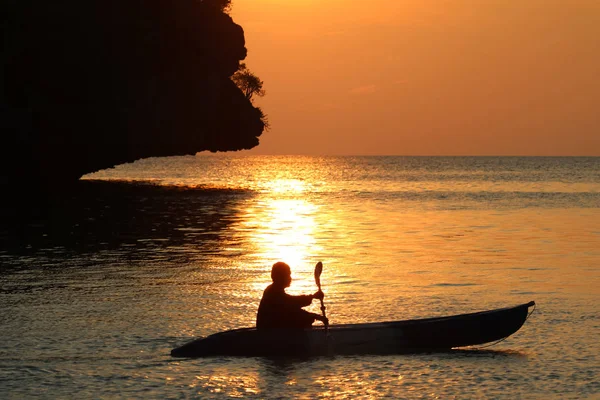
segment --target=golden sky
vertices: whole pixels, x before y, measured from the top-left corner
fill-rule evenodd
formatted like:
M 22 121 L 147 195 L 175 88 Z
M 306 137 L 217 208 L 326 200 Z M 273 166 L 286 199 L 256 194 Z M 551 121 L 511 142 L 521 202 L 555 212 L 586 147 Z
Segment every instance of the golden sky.
M 244 28 L 248 52 L 246 63 L 265 83 L 267 95 L 255 101 L 268 115 L 272 128 L 261 137 L 261 144 L 251 153 L 262 154 L 366 155 L 375 154 L 410 155 L 600 155 L 600 0 L 276 0 L 233 0 L 232 17 Z

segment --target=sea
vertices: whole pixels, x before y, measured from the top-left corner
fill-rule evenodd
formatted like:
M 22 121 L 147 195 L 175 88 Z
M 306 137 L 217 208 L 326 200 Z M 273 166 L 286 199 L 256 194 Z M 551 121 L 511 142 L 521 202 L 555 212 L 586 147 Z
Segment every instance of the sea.
M 144 159 L 84 176 L 76 187 L 58 195 L 47 208 L 33 212 L 4 210 L 0 244 L 0 399 L 101 398 L 220 399 L 224 398 L 291 399 L 575 399 L 600 398 L 600 157 L 524 157 L 268 156 L 201 153 L 195 156 Z M 304 294 L 316 292 L 312 269 L 319 260 L 325 264 L 321 278 L 327 315 L 332 324 L 386 321 L 453 315 L 536 302 L 536 309 L 518 332 L 497 344 L 437 353 L 276 358 L 215 357 L 198 359 L 172 358 L 170 350 L 198 337 L 230 329 L 253 326 L 262 292 L 270 282 L 270 267 L 279 260 L 291 265 L 293 281 L 288 293 Z M 308 310 L 320 313 L 316 300 Z

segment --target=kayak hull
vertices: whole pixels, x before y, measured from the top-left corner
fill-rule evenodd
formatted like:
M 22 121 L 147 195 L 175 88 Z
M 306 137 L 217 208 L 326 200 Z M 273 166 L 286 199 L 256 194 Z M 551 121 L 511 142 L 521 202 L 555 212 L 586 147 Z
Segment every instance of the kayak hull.
M 442 350 L 484 344 L 502 339 L 516 332 L 527 319 L 529 308 L 535 305 L 534 301 L 517 306 L 481 312 L 442 317 L 401 321 L 370 323 L 332 325 L 327 330 L 323 327 L 301 330 L 274 330 L 260 331 L 255 328 L 243 328 L 217 333 L 204 338 L 197 339 L 173 350 L 170 354 L 175 357 L 236 356 L 310 356 L 340 354 L 395 354 Z

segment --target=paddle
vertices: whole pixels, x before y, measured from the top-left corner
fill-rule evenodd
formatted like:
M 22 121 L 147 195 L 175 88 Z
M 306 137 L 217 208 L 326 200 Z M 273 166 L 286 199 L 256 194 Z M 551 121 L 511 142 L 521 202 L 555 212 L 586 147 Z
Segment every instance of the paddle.
M 316 264 L 314 272 L 315 282 L 319 290 L 321 290 L 321 288 L 320 277 L 323 269 L 323 265 L 320 261 Z M 320 299 L 321 305 L 321 310 L 324 318 L 326 318 L 326 311 L 325 313 L 326 307 L 324 306 L 324 302 L 323 299 Z M 328 327 L 328 323 L 326 321 L 324 324 L 326 328 Z

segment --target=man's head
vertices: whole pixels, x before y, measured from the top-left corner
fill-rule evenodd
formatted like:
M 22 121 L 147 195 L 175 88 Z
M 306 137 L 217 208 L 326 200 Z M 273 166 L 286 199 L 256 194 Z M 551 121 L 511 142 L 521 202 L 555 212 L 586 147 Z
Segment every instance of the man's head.
M 291 275 L 291 271 L 290 266 L 283 262 L 278 262 L 273 265 L 271 273 L 271 277 L 273 281 L 273 283 L 279 286 L 288 287 L 290 286 L 292 280 Z

